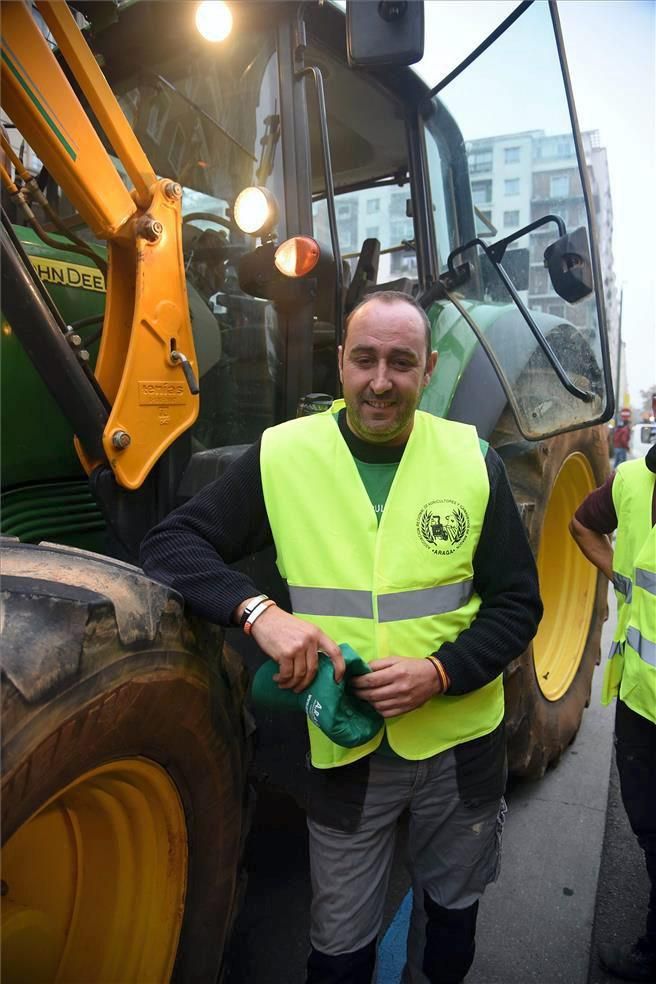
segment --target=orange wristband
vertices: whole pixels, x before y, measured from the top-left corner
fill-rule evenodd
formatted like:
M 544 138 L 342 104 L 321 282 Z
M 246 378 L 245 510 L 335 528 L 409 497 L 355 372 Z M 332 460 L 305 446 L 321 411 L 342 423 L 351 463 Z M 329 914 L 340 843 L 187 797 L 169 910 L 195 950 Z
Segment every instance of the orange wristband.
M 449 680 L 445 670 L 440 660 L 435 656 L 431 654 L 426 657 L 433 665 L 440 679 L 442 686 L 441 692 L 445 692 L 447 689 L 449 684 Z

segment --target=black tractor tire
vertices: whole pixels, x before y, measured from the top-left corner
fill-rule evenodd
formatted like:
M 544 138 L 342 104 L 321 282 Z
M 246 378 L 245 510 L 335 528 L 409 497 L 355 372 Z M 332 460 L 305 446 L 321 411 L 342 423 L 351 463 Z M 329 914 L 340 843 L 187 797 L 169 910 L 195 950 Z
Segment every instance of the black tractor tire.
M 224 950 L 241 890 L 240 863 L 248 815 L 249 726 L 244 714 L 245 677 L 239 659 L 224 649 L 221 631 L 205 622 L 186 618 L 179 595 L 144 576 L 138 568 L 72 548 L 3 541 L 2 721 L 2 821 L 3 853 L 12 844 L 12 837 L 75 784 L 130 762 L 161 774 L 183 812 L 182 837 L 186 837 L 186 874 L 177 913 L 173 917 L 176 938 L 165 942 L 173 953 L 165 977 L 178 981 L 214 984 L 221 975 Z M 112 926 L 106 926 L 108 952 L 135 945 L 129 933 L 111 940 Z M 103 981 L 108 978 L 90 965 L 74 980 Z M 156 860 L 170 872 L 175 845 Z M 133 886 L 127 885 L 123 897 L 131 899 Z M 11 899 L 11 881 L 2 890 Z
M 585 707 L 589 704 L 594 667 L 599 663 L 601 631 L 607 615 L 607 580 L 581 556 L 567 529 L 571 517 L 588 492 L 602 484 L 608 476 L 609 466 L 606 428 L 599 426 L 568 433 L 533 444 L 520 439 L 507 411 L 490 441 L 502 455 L 536 560 L 545 612 L 537 637 L 527 650 L 507 668 L 504 679 L 509 770 L 515 776 L 533 779 L 541 777 L 549 766 L 555 764 L 578 732 Z M 557 685 L 559 671 L 562 684 L 548 697 L 544 694 L 552 667 Z

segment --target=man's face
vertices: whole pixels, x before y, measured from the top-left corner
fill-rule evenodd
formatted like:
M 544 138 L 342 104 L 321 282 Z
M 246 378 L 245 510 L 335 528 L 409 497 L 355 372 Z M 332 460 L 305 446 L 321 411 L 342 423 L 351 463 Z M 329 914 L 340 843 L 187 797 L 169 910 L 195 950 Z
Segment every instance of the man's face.
M 415 411 L 423 390 L 430 378 L 437 360 L 437 353 L 433 352 L 427 365 L 425 328 L 418 313 L 402 301 L 386 303 L 372 299 L 357 312 L 349 325 L 345 346 L 339 348 L 338 359 L 349 427 L 358 437 L 371 443 L 386 445 L 399 445 L 407 440 L 412 429 Z

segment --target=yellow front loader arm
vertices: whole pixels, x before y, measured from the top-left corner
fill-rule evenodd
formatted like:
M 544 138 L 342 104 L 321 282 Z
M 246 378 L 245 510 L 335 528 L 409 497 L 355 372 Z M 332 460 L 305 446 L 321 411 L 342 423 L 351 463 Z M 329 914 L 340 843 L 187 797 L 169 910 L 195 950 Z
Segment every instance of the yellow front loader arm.
M 197 366 L 187 302 L 182 250 L 181 189 L 175 182 L 156 176 L 64 0 L 41 0 L 36 4 L 56 42 L 57 46 L 134 187 L 130 194 L 25 2 L 3 3 L 1 50 L 2 106 L 97 237 L 108 241 L 109 263 L 103 332 L 95 375 L 112 408 L 103 436 L 103 450 L 119 484 L 129 489 L 139 488 L 158 459 L 177 437 L 192 425 L 198 414 Z M 76 441 L 79 456 L 88 474 L 99 462 L 89 460 Z

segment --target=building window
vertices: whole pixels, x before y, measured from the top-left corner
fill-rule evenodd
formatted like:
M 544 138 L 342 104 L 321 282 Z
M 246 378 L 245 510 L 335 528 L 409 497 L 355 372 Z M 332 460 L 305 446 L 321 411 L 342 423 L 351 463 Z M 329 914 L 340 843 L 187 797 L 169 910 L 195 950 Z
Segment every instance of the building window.
M 411 222 L 398 220 L 390 223 L 390 240 L 392 244 L 397 244 L 403 241 L 408 241 L 412 239 L 413 233 L 413 227 Z
M 350 218 L 352 213 L 352 207 L 350 203 L 348 204 L 338 204 L 336 210 L 337 218 L 340 219 Z
M 534 158 L 544 160 L 562 158 L 571 158 L 575 156 L 575 147 L 573 138 L 569 134 L 555 137 L 544 138 L 534 145 Z
M 550 198 L 555 199 L 562 199 L 568 197 L 569 193 L 569 175 L 558 175 L 550 177 Z
M 481 148 L 471 152 L 469 156 L 469 167 L 470 173 L 476 173 L 490 171 L 492 168 L 492 148 Z
M 506 179 L 504 182 L 504 194 L 507 196 L 514 196 L 520 194 L 520 181 L 518 177 L 513 179 Z
M 396 193 L 391 195 L 390 204 L 390 215 L 397 217 L 406 217 L 406 208 L 407 198 L 405 194 L 401 193 Z
M 549 284 L 547 271 L 543 269 L 535 268 L 531 270 L 531 292 L 534 294 L 541 295 L 549 292 Z
M 352 236 L 352 232 L 351 227 L 347 226 L 339 229 L 339 238 L 341 250 L 348 250 L 353 248 L 354 244 Z
M 504 163 L 507 164 L 518 163 L 520 160 L 520 152 L 521 148 L 518 146 L 511 147 L 506 147 L 504 150 Z
M 380 199 L 377 198 L 367 199 L 366 210 L 367 214 L 374 214 L 380 212 Z
M 530 237 L 530 257 L 531 263 L 536 263 L 544 266 L 544 253 L 546 249 L 553 241 L 553 234 L 548 233 L 540 235 L 538 229 L 537 233 L 533 232 Z
M 564 318 L 565 314 L 565 308 L 564 304 L 549 304 L 547 310 L 549 315 L 555 316 L 560 318 Z
M 504 227 L 518 227 L 520 219 L 520 214 L 518 210 L 512 210 L 510 211 L 504 211 L 503 216 L 503 221 Z
M 492 198 L 492 181 L 488 180 L 489 181 L 473 181 L 471 185 L 473 203 L 476 205 L 486 204 L 490 202 Z
M 411 279 L 416 279 L 417 275 L 417 268 L 416 257 L 414 253 L 396 252 L 391 255 L 390 269 L 390 273 L 394 275 L 399 275 L 407 277 Z

